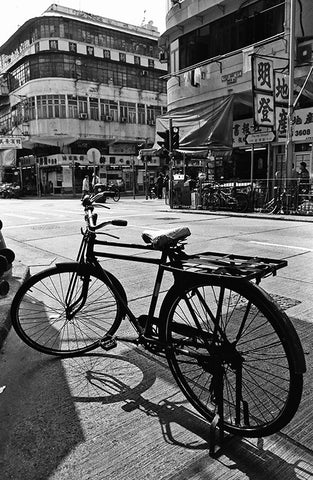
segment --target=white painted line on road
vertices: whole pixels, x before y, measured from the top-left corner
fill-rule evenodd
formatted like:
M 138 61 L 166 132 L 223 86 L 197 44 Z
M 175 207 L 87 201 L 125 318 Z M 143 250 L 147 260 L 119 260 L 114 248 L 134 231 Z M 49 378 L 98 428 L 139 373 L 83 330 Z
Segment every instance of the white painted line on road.
M 64 214 L 64 210 L 62 211 L 63 215 L 61 215 L 58 213 L 54 213 L 50 211 L 49 212 L 42 210 L 31 210 L 31 213 L 40 214 L 38 215 L 45 216 L 51 216 L 58 217 L 60 218 L 65 216 Z
M 37 218 L 35 217 L 23 215 L 21 215 L 9 213 L 6 212 L 5 215 L 8 216 L 20 218 L 35 220 Z
M 249 243 L 251 243 L 268 246 L 281 247 L 286 248 L 297 249 L 305 251 L 313 251 L 313 249 L 302 247 L 295 246 L 289 245 L 278 244 L 265 242 L 255 241 L 249 241 Z
M 34 226 L 38 227 L 42 226 L 55 224 L 72 223 L 77 223 L 81 221 L 78 219 L 74 220 L 73 220 L 55 221 L 43 223 L 39 223 L 27 224 L 17 225 L 13 226 L 13 225 L 4 227 L 4 230 L 20 228 L 34 227 Z

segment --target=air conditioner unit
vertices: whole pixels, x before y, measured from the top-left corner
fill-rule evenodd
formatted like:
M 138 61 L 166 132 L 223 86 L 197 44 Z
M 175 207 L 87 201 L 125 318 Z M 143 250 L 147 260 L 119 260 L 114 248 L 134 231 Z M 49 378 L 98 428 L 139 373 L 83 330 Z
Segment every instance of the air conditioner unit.
M 128 120 L 127 119 L 126 117 L 121 117 L 120 121 L 122 122 L 120 123 L 124 123 Z
M 107 116 L 106 115 L 105 120 L 109 122 L 113 121 L 113 117 L 111 116 Z
M 80 113 L 79 115 L 79 119 L 87 119 L 88 117 L 87 113 Z
M 312 61 L 312 59 L 313 39 L 309 42 L 303 43 L 299 43 L 297 47 L 297 60 L 298 64 L 308 63 Z

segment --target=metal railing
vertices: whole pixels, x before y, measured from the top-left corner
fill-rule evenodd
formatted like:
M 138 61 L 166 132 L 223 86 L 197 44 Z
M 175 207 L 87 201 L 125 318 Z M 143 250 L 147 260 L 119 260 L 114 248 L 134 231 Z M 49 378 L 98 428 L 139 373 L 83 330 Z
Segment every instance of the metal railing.
M 243 211 L 276 214 L 313 215 L 313 183 L 302 184 L 296 179 L 280 181 L 273 177 L 272 179 L 259 179 L 251 183 L 251 181 L 239 181 L 220 184 L 205 181 L 198 183 L 196 188 L 190 189 L 182 183 L 174 185 L 173 190 L 173 208 L 185 208 L 201 210 Z

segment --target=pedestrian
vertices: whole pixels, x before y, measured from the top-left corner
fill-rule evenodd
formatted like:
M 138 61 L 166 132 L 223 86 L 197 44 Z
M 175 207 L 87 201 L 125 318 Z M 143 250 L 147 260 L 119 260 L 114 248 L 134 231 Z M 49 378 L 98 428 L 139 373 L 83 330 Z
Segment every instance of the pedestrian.
M 100 183 L 100 179 L 98 175 L 95 173 L 93 173 L 92 180 L 92 189 L 93 193 L 95 190 L 95 186 Z
M 298 205 L 298 173 L 296 170 L 295 165 L 296 164 L 292 163 L 291 177 L 289 183 L 288 181 L 289 186 L 290 200 L 291 207 L 296 210 Z
M 90 190 L 89 183 L 89 176 L 87 175 L 86 174 L 83 180 L 82 189 L 82 195 L 81 199 L 83 200 L 84 196 L 89 194 L 89 188 Z
M 166 174 L 163 180 L 162 191 L 162 197 L 165 201 L 165 205 L 166 204 L 168 203 L 169 189 L 169 176 L 170 175 Z
M 299 194 L 308 194 L 310 189 L 310 177 L 309 172 L 306 167 L 308 165 L 304 161 L 300 163 L 299 182 Z
M 164 174 L 160 173 L 159 174 L 156 181 L 156 194 L 158 199 L 161 199 L 162 197 L 163 179 L 163 175 Z

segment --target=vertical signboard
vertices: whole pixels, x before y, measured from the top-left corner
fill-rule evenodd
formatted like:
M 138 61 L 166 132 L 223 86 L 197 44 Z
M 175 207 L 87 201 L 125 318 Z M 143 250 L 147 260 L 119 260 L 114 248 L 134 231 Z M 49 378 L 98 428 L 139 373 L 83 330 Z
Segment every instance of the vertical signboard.
M 274 127 L 275 122 L 274 117 L 274 77 L 273 60 L 265 57 L 257 56 L 253 56 L 253 85 L 254 113 L 254 121 L 259 126 Z

